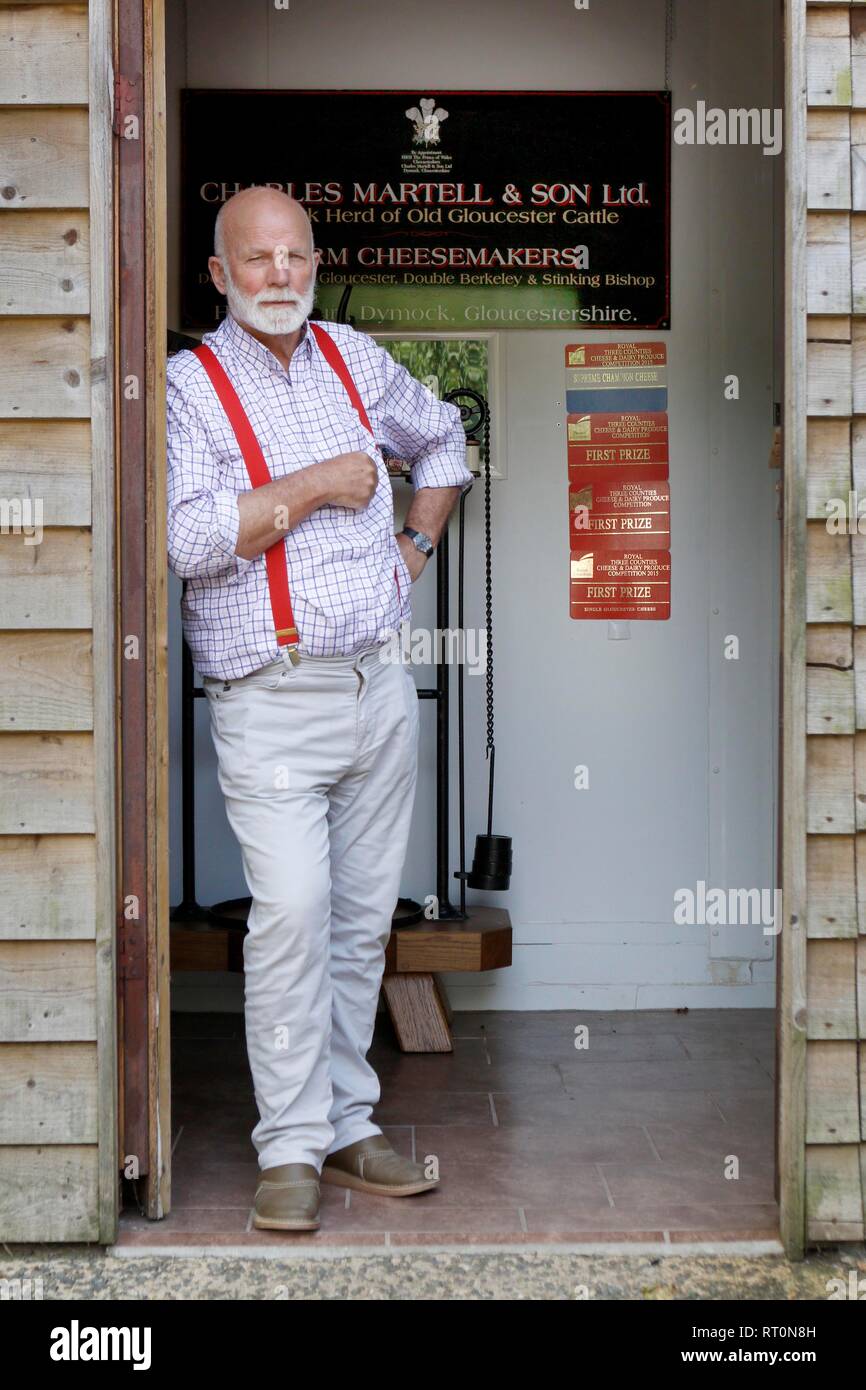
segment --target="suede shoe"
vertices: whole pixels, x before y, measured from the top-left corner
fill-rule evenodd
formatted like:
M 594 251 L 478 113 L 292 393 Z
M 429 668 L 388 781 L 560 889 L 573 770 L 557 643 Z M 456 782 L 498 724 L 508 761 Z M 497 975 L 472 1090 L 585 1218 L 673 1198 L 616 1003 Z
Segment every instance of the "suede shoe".
M 383 1196 L 407 1196 L 427 1191 L 438 1185 L 438 1179 L 431 1180 L 426 1177 L 423 1165 L 398 1155 L 382 1134 L 367 1137 L 330 1154 L 325 1158 L 321 1174 L 322 1182 Z
M 318 1170 L 312 1165 L 301 1163 L 290 1163 L 262 1170 L 255 1195 L 253 1225 L 257 1229 L 314 1230 L 319 1227 L 320 1183 Z

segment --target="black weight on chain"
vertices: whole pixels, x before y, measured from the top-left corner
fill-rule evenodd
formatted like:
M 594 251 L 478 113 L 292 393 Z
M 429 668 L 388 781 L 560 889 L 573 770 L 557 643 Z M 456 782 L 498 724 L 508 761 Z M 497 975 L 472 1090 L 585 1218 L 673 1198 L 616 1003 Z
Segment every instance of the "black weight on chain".
M 512 841 L 510 836 L 495 835 L 492 831 L 495 753 L 494 730 L 492 589 L 492 545 L 489 429 L 489 409 L 482 395 L 468 388 L 458 388 L 444 396 L 445 401 L 458 406 L 467 437 L 477 438 L 478 432 L 482 431 L 486 464 L 484 473 L 485 491 L 485 558 L 486 652 L 487 756 L 489 760 L 488 814 L 487 833 L 477 835 L 471 872 L 459 871 L 454 875 L 474 888 L 501 891 L 509 888 L 512 865 Z M 459 695 L 462 715 L 462 681 Z

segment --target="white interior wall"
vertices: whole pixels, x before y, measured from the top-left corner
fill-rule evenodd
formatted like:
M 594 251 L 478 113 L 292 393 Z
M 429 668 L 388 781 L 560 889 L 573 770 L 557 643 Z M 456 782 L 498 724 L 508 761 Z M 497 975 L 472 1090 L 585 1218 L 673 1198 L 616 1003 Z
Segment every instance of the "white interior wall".
M 506 478 L 494 484 L 494 645 L 496 688 L 496 831 L 514 836 L 514 872 L 509 893 L 467 896 L 509 908 L 514 928 L 514 965 L 491 974 L 444 977 L 455 1008 L 624 1008 L 766 1006 L 773 1000 L 773 938 L 757 927 L 674 926 L 674 891 L 687 886 L 771 888 L 775 882 L 776 723 L 779 527 L 774 473 L 768 469 L 773 401 L 781 396 L 772 312 L 778 301 L 780 156 L 770 159 L 754 148 L 672 146 L 672 330 L 657 332 L 508 331 L 502 333 Z M 294 0 L 287 11 L 264 0 L 168 0 L 169 222 L 169 326 L 178 328 L 180 87 L 600 89 L 658 89 L 664 84 L 664 0 L 595 0 L 582 12 L 566 0 L 471 0 L 459 7 L 432 7 L 417 0 Z M 668 347 L 672 517 L 672 617 L 667 623 L 633 622 L 629 641 L 609 641 L 607 624 L 570 620 L 562 389 L 564 344 L 579 337 L 664 338 Z M 781 103 L 771 0 L 677 0 L 672 69 L 673 106 L 778 107 Z M 239 854 L 223 811 L 204 702 L 197 702 L 198 897 L 203 904 L 246 893 Z M 420 900 L 435 890 L 435 706 L 424 701 L 419 788 L 402 892 Z M 170 575 L 172 756 L 172 904 L 180 897 L 180 583 Z M 467 856 L 486 821 L 484 680 L 468 676 L 466 726 L 474 741 L 468 763 Z M 478 485 L 469 500 L 466 625 L 483 623 L 483 491 Z M 242 1007 L 240 978 L 175 976 L 174 1007 Z M 414 590 L 413 624 L 434 626 L 433 566 Z M 729 372 L 740 377 L 740 400 L 725 401 L 722 381 Z M 588 764 L 590 790 L 573 789 L 573 767 Z M 457 868 L 456 746 L 451 866 Z M 740 637 L 740 660 L 724 660 L 723 639 Z M 409 488 L 395 484 L 398 529 Z M 432 672 L 418 669 L 418 684 L 432 684 Z

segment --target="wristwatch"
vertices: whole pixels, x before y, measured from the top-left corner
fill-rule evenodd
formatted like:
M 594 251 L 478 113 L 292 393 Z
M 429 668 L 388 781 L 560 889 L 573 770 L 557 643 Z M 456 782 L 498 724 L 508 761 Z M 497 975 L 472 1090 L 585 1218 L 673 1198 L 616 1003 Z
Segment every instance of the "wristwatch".
M 404 527 L 401 534 L 407 535 L 419 551 L 428 556 L 434 551 L 435 545 L 432 539 L 424 533 L 409 527 Z

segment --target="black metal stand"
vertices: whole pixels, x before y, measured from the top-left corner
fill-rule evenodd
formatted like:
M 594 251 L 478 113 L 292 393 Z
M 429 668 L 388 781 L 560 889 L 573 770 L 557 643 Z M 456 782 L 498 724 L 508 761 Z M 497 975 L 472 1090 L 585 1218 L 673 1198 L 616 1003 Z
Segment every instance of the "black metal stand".
M 462 492 L 459 502 L 458 578 L 458 627 L 464 646 L 464 659 L 458 665 L 458 788 L 460 868 L 456 875 L 460 883 L 460 904 L 459 915 L 462 920 L 466 918 L 465 816 L 465 767 L 464 744 L 464 687 L 465 653 L 464 595 L 465 504 L 467 493 Z
M 195 698 L 205 698 L 204 688 L 196 687 L 191 653 L 185 639 L 181 636 L 182 658 L 181 718 L 182 842 L 183 868 L 182 872 L 183 896 L 181 901 L 170 913 L 170 920 L 176 922 L 194 921 L 200 923 L 211 919 L 210 911 L 199 904 L 196 895 L 195 808 L 195 769 L 194 750 L 195 728 Z
M 206 698 L 204 689 L 196 686 L 191 655 L 185 639 L 181 636 L 182 652 L 181 721 L 183 900 L 169 913 L 172 922 L 194 921 L 221 927 L 241 927 L 245 926 L 243 904 L 251 904 L 251 898 L 234 899 L 207 909 L 199 904 L 196 895 L 195 830 L 195 764 L 194 760 L 195 700 Z M 435 688 L 418 688 L 418 698 L 437 700 L 436 751 L 436 890 L 439 920 L 465 920 L 465 886 L 462 878 L 460 908 L 453 907 L 449 898 L 449 752 L 450 680 L 447 660 L 438 662 Z M 441 634 L 449 627 L 450 596 L 449 575 L 449 538 L 447 524 L 436 550 L 437 570 L 436 623 Z M 464 857 L 464 803 L 462 701 L 459 737 L 460 790 L 461 871 L 465 870 Z M 460 534 L 461 554 L 458 594 L 459 624 L 462 632 L 463 618 L 463 570 L 462 561 L 464 493 L 460 500 Z M 423 909 L 414 912 L 398 912 L 394 919 L 395 927 L 420 919 Z M 459 680 L 463 679 L 463 662 L 459 666 Z
M 445 659 L 438 661 L 436 686 L 434 690 L 418 692 L 420 698 L 435 698 L 437 703 L 436 850 L 436 891 L 438 920 L 462 919 L 466 915 L 462 904 L 459 910 L 451 904 L 449 897 L 449 825 L 450 803 L 449 768 L 450 691 L 449 663 Z M 437 548 L 437 581 L 436 626 L 441 635 L 449 628 L 450 606 L 449 531 L 446 523 Z M 462 592 L 459 603 L 462 608 Z

